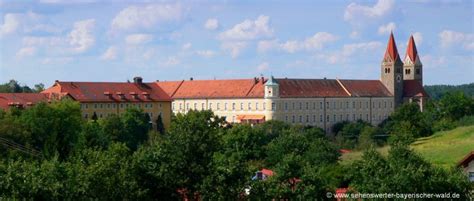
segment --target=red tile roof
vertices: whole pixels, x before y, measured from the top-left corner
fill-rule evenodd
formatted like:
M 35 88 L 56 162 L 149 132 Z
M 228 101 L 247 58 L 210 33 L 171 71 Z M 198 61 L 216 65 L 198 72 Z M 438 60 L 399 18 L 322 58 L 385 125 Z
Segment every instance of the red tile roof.
M 414 35 L 411 35 L 409 41 L 408 46 L 407 44 L 406 56 L 408 56 L 413 63 L 416 61 L 416 57 L 418 56 L 417 54 L 417 50 L 413 36 Z
M 262 174 L 266 175 L 268 177 L 273 175 L 274 173 L 272 170 L 263 168 L 264 169 L 261 169 Z
M 463 168 L 467 167 L 470 162 L 474 160 L 474 151 L 471 151 L 470 153 L 465 156 L 462 160 L 458 162 L 458 166 L 461 167 L 465 167 Z
M 35 93 L 0 93 L 0 109 L 4 109 L 5 110 L 11 107 L 19 106 L 20 107 L 28 107 L 33 105 L 39 102 L 46 102 L 50 99 L 48 95 L 47 94 Z
M 386 51 L 384 57 L 385 60 L 397 62 L 400 61 L 401 63 L 401 60 L 400 60 L 396 44 L 393 34 L 393 31 L 390 35 L 389 40 L 388 42 Z
M 404 80 L 403 87 L 404 88 L 403 92 L 403 96 L 406 97 L 429 97 L 429 96 L 424 89 L 421 83 L 417 80 Z
M 278 83 L 279 83 L 280 97 L 284 98 L 305 97 L 349 97 L 349 95 L 339 83 L 334 79 L 277 79 Z
M 382 82 L 378 80 L 339 80 L 341 83 L 347 90 L 351 95 L 351 96 L 360 97 L 383 97 L 392 96 L 392 95 L 385 86 L 384 86 Z
M 246 79 L 224 80 L 200 80 L 178 81 L 162 81 L 156 82 L 162 89 L 173 98 L 244 98 L 264 98 L 264 82 L 261 77 L 260 79 Z
M 77 101 L 82 102 L 143 102 L 166 101 L 172 101 L 169 95 L 155 83 L 135 83 L 103 82 L 69 82 L 57 81 L 54 85 L 40 93 L 67 94 Z

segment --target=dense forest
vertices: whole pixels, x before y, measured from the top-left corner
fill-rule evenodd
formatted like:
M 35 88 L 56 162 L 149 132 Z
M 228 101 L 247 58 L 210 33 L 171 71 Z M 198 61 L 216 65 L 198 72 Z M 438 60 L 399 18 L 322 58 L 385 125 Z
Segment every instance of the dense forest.
M 425 85 L 424 87 L 426 91 L 430 96 L 432 99 L 439 100 L 442 96 L 448 92 L 453 91 L 460 91 L 464 93 L 468 96 L 470 97 L 474 97 L 474 83 L 469 83 L 471 84 L 453 85 Z
M 410 148 L 409 144 L 419 137 L 428 136 L 439 130 L 448 130 L 457 126 L 474 125 L 474 100 L 462 92 L 445 94 L 439 101 L 430 101 L 422 114 L 416 104 L 406 104 L 398 108 L 382 125 L 374 126 L 362 121 L 354 122 L 342 122 L 333 128 L 337 136 L 329 137 L 321 128 L 288 124 L 280 121 L 270 121 L 254 126 L 249 125 L 229 124 L 209 111 L 192 111 L 174 116 L 170 127 L 166 129 L 152 127 L 146 114 L 140 108 L 129 108 L 124 114 L 86 120 L 81 117 L 80 106 L 76 101 L 64 100 L 49 104 L 41 103 L 27 109 L 12 109 L 0 112 L 0 197 L 7 199 L 64 200 L 77 199 L 84 200 L 175 200 L 184 198 L 195 200 L 323 200 L 338 188 L 348 188 L 352 191 L 363 193 L 460 193 L 462 201 L 472 198 L 470 192 L 473 187 L 461 170 L 455 167 L 447 169 L 430 164 Z M 354 149 L 365 150 L 362 158 L 346 165 L 339 162 L 340 149 Z M 257 172 L 263 168 L 273 170 L 273 175 L 264 180 L 255 177 Z M 387 156 L 382 156 L 374 147 L 387 144 L 391 147 Z M 376 138 L 387 133 L 389 138 Z

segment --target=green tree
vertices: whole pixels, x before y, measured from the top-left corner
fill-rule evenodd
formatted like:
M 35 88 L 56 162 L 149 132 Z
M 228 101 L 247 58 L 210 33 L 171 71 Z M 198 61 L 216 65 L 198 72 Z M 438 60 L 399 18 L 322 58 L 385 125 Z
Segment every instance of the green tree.
M 156 122 L 156 126 L 157 130 L 160 134 L 164 134 L 165 133 L 165 129 L 162 118 L 161 113 L 157 118 Z
M 70 100 L 63 100 L 61 101 L 55 102 L 49 105 L 45 103 L 40 103 L 22 112 L 19 120 L 30 137 L 29 142 L 34 147 L 42 151 L 43 155 L 48 158 L 51 157 L 58 153 L 61 160 L 65 158 L 73 151 L 82 127 L 82 119 L 79 104 Z

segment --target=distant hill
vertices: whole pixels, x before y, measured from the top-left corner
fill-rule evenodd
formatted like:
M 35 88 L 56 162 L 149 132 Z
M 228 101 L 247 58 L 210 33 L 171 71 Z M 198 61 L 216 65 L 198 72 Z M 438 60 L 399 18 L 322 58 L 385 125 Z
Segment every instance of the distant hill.
M 474 98 L 474 83 L 469 83 L 471 84 L 455 85 L 425 85 L 424 87 L 426 91 L 430 96 L 433 99 L 437 100 L 441 98 L 443 94 L 444 94 L 450 91 L 461 91 L 463 92 L 467 95 Z
M 459 127 L 449 131 L 438 132 L 431 136 L 423 138 L 420 138 L 411 145 L 412 148 L 424 158 L 435 165 L 448 168 L 456 165 L 465 155 L 474 150 L 474 126 L 466 126 L 462 127 Z M 342 163 L 347 164 L 355 160 L 361 159 L 362 155 L 362 151 L 355 151 L 341 155 Z M 387 155 L 390 146 L 385 146 L 377 149 L 382 155 Z

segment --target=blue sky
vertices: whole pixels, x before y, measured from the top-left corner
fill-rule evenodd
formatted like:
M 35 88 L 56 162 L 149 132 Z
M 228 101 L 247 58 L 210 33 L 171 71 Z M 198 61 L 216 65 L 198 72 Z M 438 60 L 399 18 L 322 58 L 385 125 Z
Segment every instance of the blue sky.
M 127 81 L 138 75 L 146 81 L 162 80 L 201 79 L 248 78 L 262 75 L 269 76 L 299 78 L 318 78 L 379 79 L 380 65 L 390 31 L 394 32 L 400 55 L 404 57 L 409 36 L 414 35 L 424 68 L 424 84 L 457 84 L 474 82 L 474 13 L 473 2 L 468 0 L 422 0 L 400 1 L 386 0 L 320 1 L 153 1 L 48 0 L 34 1 L 0 1 L 0 82 L 6 82 L 10 79 L 17 79 L 23 84 L 43 83 L 49 87 L 55 80 L 72 81 Z

